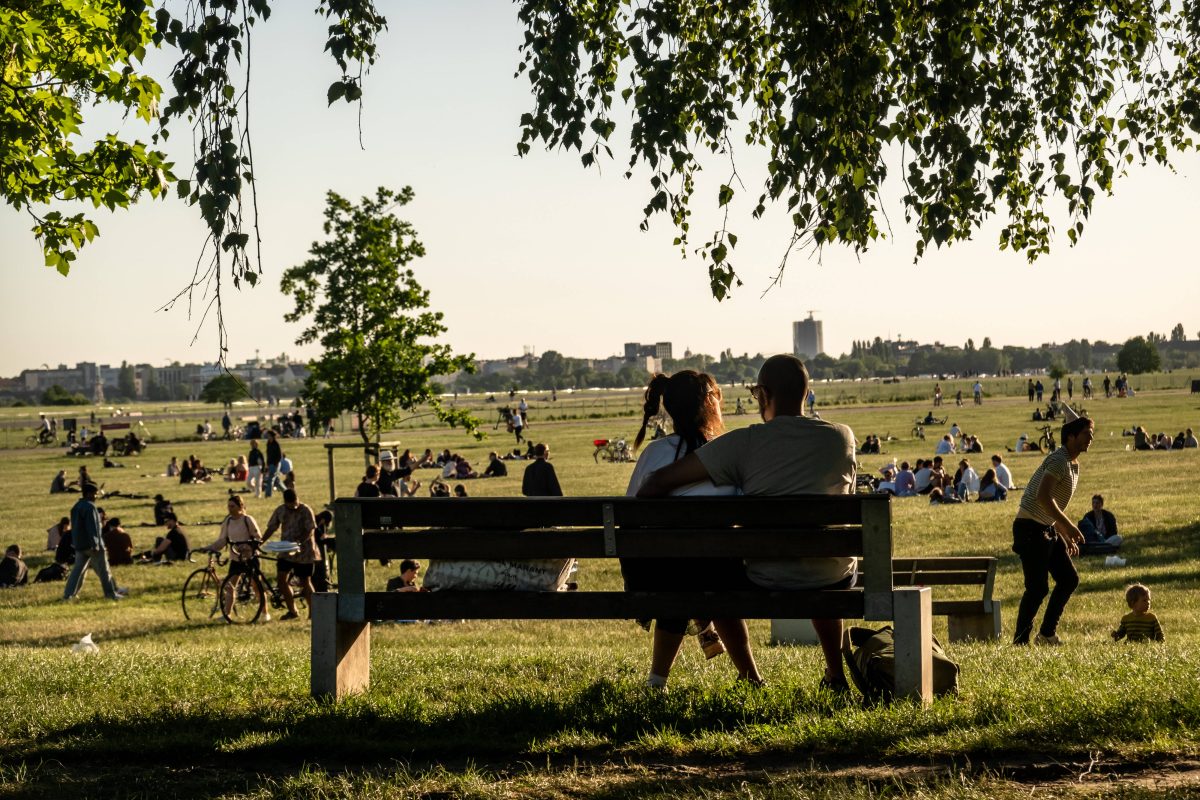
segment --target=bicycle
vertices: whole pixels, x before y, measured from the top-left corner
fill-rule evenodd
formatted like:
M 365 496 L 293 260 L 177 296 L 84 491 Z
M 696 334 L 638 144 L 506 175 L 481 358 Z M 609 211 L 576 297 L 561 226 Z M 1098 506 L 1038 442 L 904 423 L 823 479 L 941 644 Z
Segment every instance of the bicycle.
M 50 432 L 43 431 L 26 436 L 25 443 L 26 447 L 31 448 L 42 446 L 50 447 L 58 445 L 58 437 L 56 432 Z
M 181 601 L 185 619 L 192 621 L 210 621 L 222 611 L 219 602 L 221 579 L 215 568 L 225 566 L 228 562 L 228 558 L 222 558 L 220 553 L 206 550 L 191 550 L 188 554 L 189 561 L 193 560 L 194 553 L 205 553 L 208 557 L 208 564 L 192 572 L 185 580 L 183 587 Z
M 287 606 L 280 590 L 255 563 L 251 571 L 228 575 L 220 584 L 221 614 L 231 624 L 251 624 L 259 619 L 269 601 L 273 609 L 280 610 Z M 299 580 L 293 572 L 289 580 L 297 608 L 307 608 L 307 602 L 298 591 L 301 587 Z M 257 554 L 256 546 L 256 559 L 275 561 L 279 559 Z
M 600 459 L 613 463 L 625 463 L 634 461 L 633 453 L 624 439 L 611 440 L 607 439 L 595 439 L 592 444 L 596 447 L 592 455 L 597 464 Z
M 1042 451 L 1048 453 L 1053 452 L 1057 446 L 1052 427 L 1047 425 L 1038 428 L 1042 433 L 1038 443 Z

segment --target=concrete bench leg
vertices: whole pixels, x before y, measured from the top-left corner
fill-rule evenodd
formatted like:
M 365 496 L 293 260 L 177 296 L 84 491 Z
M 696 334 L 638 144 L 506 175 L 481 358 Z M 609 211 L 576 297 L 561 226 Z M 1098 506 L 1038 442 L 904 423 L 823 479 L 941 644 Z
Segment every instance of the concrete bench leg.
M 312 612 L 311 671 L 311 693 L 313 697 L 339 700 L 351 694 L 368 690 L 370 682 L 370 622 L 339 622 L 337 616 L 339 595 L 335 593 L 317 593 L 313 595 Z
M 895 696 L 899 699 L 913 699 L 925 704 L 932 702 L 932 605 L 931 592 L 928 587 L 906 587 L 894 590 L 895 642 Z
M 1001 624 L 1000 601 L 993 601 L 991 612 L 976 614 L 952 615 L 948 617 L 948 630 L 950 643 L 973 641 L 987 641 L 1000 638 L 1002 630 Z

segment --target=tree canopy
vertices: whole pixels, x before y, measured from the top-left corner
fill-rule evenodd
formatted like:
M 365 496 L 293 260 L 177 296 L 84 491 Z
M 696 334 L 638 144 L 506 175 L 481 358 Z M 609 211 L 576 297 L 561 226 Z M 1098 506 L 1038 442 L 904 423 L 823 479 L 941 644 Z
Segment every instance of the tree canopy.
M 1154 343 L 1141 336 L 1137 336 L 1126 341 L 1117 355 L 1118 366 L 1121 371 L 1133 374 L 1138 374 L 1157 371 L 1161 364 L 1161 358 L 1157 348 Z
M 229 406 L 235 401 L 249 396 L 246 386 L 236 377 L 230 374 L 223 374 L 215 377 L 206 383 L 200 393 L 200 399 L 207 403 L 219 403 L 225 406 Z
M 702 254 L 717 299 L 739 283 L 733 255 L 738 238 L 729 219 L 739 193 L 749 193 L 752 218 L 778 203 L 789 212 L 793 228 L 780 268 L 794 248 L 840 243 L 861 252 L 890 231 L 881 191 L 889 179 L 901 182 L 904 219 L 917 232 L 916 254 L 970 237 L 990 216 L 1003 218 L 999 244 L 1034 259 L 1048 252 L 1058 217 L 1074 243 L 1096 200 L 1130 164 L 1168 163 L 1173 151 L 1194 148 L 1200 125 L 1200 0 L 1080 0 L 1076 2 L 953 0 L 814 0 L 802 3 L 682 0 L 518 0 L 517 15 L 526 32 L 516 73 L 529 79 L 533 108 L 520 119 L 520 155 L 537 145 L 577 150 L 586 168 L 609 156 L 621 105 L 631 112 L 629 176 L 642 166 L 650 172 L 643 226 L 664 213 L 677 230 L 676 245 Z M 36 215 L 35 231 L 50 264 L 65 272 L 79 247 L 97 231 L 90 219 L 35 210 L 54 198 L 123 207 L 143 193 L 158 196 L 175 178 L 159 152 L 113 134 L 86 151 L 74 149 L 83 101 L 115 103 L 158 123 L 164 137 L 173 119 L 190 123 L 196 143 L 194 167 L 178 184 L 178 194 L 198 206 L 210 232 L 211 262 L 191 285 L 210 279 L 228 268 L 235 283 L 258 278 L 253 239 L 253 150 L 244 112 L 249 102 L 249 31 L 270 14 L 270 0 L 195 0 L 176 14 L 156 0 L 30 0 L 0 9 L 0 44 L 4 45 L 0 122 L 5 200 Z M 375 62 L 377 37 L 387 24 L 371 0 L 317 0 L 316 11 L 331 20 L 326 48 L 344 73 L 325 93 L 329 102 L 360 100 L 362 70 Z M 722 225 L 695 244 L 691 229 L 692 204 L 703 154 L 729 158 L 712 202 L 723 216 Z M 150 45 L 178 52 L 168 94 L 134 67 Z M 766 183 L 752 192 L 739 179 L 738 158 L 765 160 Z
M 409 186 L 397 192 L 381 187 L 373 197 L 364 197 L 356 204 L 331 191 L 327 195 L 324 229 L 327 239 L 310 246 L 311 259 L 286 270 L 281 281 L 281 291 L 293 297 L 295 309 L 284 316 L 288 322 L 308 322 L 296 344 L 320 343 L 324 353 L 311 364 L 303 395 L 322 417 L 334 417 L 347 409 L 356 415 L 362 440 L 397 424 L 401 410 L 411 411 L 427 403 L 441 421 L 477 433 L 478 421 L 467 412 L 442 406 L 433 377 L 473 369 L 473 356 L 455 356 L 449 346 L 435 342 L 446 330 L 441 312 L 428 311 L 430 294 L 418 284 L 409 263 L 425 254 L 413 227 L 391 212 L 411 202 L 414 193 Z

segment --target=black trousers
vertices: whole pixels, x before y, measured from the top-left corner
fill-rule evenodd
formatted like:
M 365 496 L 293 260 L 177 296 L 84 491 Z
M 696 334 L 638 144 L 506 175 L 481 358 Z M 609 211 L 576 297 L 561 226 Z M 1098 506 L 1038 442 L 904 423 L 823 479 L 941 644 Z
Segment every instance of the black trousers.
M 1043 601 L 1050 595 L 1039 632 L 1045 637 L 1053 636 L 1069 598 L 1079 584 L 1078 574 L 1062 540 L 1051 527 L 1031 519 L 1016 519 L 1013 525 L 1013 551 L 1020 556 L 1024 575 L 1024 592 L 1019 605 L 1013 644 L 1025 644 L 1029 642 L 1035 617 Z M 1056 582 L 1052 593 L 1049 588 L 1049 576 Z

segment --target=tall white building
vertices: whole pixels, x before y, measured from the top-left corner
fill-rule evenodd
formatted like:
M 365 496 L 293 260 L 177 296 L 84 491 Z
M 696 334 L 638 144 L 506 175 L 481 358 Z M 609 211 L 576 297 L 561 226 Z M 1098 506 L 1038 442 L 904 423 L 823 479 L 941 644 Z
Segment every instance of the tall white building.
M 814 319 L 811 311 L 807 320 L 793 322 L 793 353 L 799 358 L 803 359 L 810 358 L 824 352 L 823 337 L 823 323 Z

